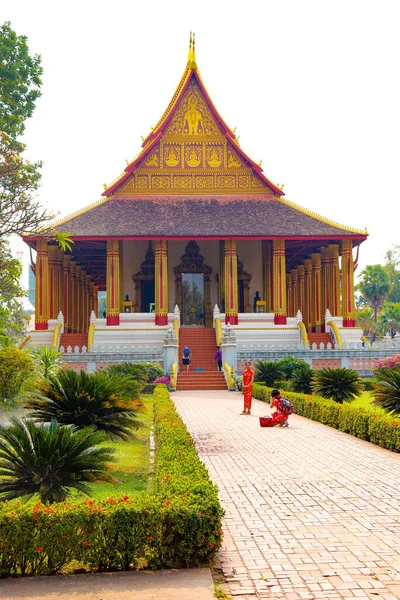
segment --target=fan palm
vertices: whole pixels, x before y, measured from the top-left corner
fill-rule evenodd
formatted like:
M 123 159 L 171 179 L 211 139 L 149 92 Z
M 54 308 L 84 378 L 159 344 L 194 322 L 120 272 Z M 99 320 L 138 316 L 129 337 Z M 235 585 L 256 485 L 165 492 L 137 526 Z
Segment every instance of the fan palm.
M 400 368 L 387 368 L 385 369 L 376 369 L 374 371 L 377 382 L 374 386 L 373 391 L 373 404 L 377 405 L 384 409 L 389 413 L 396 414 L 400 414 Z
M 312 389 L 314 393 L 324 398 L 331 399 L 340 404 L 344 401 L 350 402 L 362 394 L 362 385 L 357 371 L 351 369 L 341 368 L 337 369 L 325 368 L 316 372 L 312 380 Z
M 268 386 L 274 386 L 275 382 L 283 378 L 284 374 L 280 366 L 277 362 L 269 361 L 261 361 L 255 364 L 255 380 L 260 382 L 264 382 Z
M 31 496 L 35 493 L 39 494 L 42 503 L 63 502 L 72 487 L 84 493 L 90 493 L 90 483 L 100 480 L 111 481 L 111 477 L 107 475 L 108 463 L 116 461 L 113 456 L 114 449 L 99 445 L 104 439 L 103 434 L 93 431 L 93 427 L 79 430 L 74 427 L 60 425 L 56 422 L 37 424 L 32 421 L 14 419 L 7 425 L 0 425 L 0 500 L 9 500 L 23 496 Z
M 26 405 L 32 412 L 33 418 L 39 421 L 49 422 L 53 419 L 62 424 L 71 424 L 81 429 L 90 425 L 115 437 L 126 439 L 130 438 L 132 428 L 137 428 L 142 424 L 133 418 L 135 414 L 134 409 L 127 403 L 122 389 L 124 382 L 114 377 L 108 377 L 103 373 L 87 374 L 83 371 L 77 373 L 72 370 L 60 370 L 57 376 L 50 375 L 46 381 L 40 383 L 39 389 L 28 398 Z
M 293 391 L 301 393 L 310 394 L 312 393 L 311 382 L 314 375 L 314 370 L 306 363 L 299 366 L 293 371 L 291 382 L 291 386 Z

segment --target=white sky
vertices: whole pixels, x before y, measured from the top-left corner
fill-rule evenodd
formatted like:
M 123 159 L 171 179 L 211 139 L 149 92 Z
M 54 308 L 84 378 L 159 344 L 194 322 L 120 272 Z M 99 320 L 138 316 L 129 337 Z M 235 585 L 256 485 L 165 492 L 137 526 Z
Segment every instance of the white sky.
M 198 2 L 154 0 L 150 2 L 73 0 L 63 3 L 46 0 L 7 2 L 0 3 L 0 23 L 9 19 L 16 33 L 27 35 L 31 52 L 41 54 L 44 68 L 42 96 L 26 128 L 27 158 L 44 162 L 40 201 L 64 216 L 99 199 L 105 183 L 111 183 L 141 149 L 141 135 L 146 136 L 164 111 L 186 66 L 190 29 L 196 32 L 196 59 L 204 82 L 219 112 L 240 138 L 241 148 L 257 162 L 262 159 L 263 173 L 275 183 L 285 183 L 286 198 L 345 225 L 370 231 L 369 240 L 361 245 L 359 268 L 382 261 L 385 252 L 391 245 L 400 243 L 399 228 L 400 89 L 399 78 L 400 37 L 399 32 L 400 3 L 396 0 L 338 0 L 334 2 L 303 0 L 204 1 Z

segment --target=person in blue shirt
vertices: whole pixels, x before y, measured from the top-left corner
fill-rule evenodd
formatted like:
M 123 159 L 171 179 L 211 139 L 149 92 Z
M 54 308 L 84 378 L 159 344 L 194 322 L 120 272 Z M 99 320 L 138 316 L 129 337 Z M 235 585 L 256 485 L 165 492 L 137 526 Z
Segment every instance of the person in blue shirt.
M 184 366 L 186 366 L 186 370 L 187 372 L 189 371 L 190 359 L 191 351 L 189 347 L 187 346 L 186 345 L 183 349 L 182 354 L 182 361 Z

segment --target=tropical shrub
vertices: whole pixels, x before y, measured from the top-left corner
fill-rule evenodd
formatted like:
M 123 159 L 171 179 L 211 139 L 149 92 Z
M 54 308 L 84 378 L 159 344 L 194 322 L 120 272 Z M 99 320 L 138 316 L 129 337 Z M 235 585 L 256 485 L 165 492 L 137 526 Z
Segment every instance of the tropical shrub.
M 3 576 L 54 574 L 73 561 L 77 561 L 91 569 L 104 570 L 147 568 L 172 568 L 208 566 L 212 563 L 220 547 L 222 538 L 221 521 L 223 510 L 219 503 L 216 485 L 211 482 L 206 468 L 197 455 L 193 441 L 179 416 L 165 386 L 157 386 L 154 396 L 156 445 L 158 449 L 155 476 L 154 495 L 147 494 L 130 501 L 128 496 L 98 502 L 90 499 L 50 505 L 12 502 L 0 503 L 0 570 Z
M 75 425 L 78 429 L 91 426 L 112 436 L 124 439 L 131 437 L 133 428 L 140 426 L 140 422 L 134 419 L 135 412 L 121 392 L 124 382 L 116 377 L 110 377 L 103 373 L 86 374 L 83 370 L 79 374 L 72 370 L 61 370 L 57 376 L 51 375 L 44 381 L 40 383 L 37 391 L 30 395 L 26 401 L 25 406 L 31 410 L 33 418 L 39 421 L 49 422 L 54 419 L 61 424 Z
M 9 346 L 0 349 L 0 401 L 12 400 L 18 396 L 26 383 L 33 375 L 35 371 L 35 365 L 33 360 L 26 351 L 17 349 L 15 347 Z
M 43 504 L 64 501 L 71 487 L 88 494 L 90 490 L 89 482 L 111 480 L 107 472 L 109 462 L 114 460 L 112 448 L 99 445 L 104 439 L 103 435 L 89 428 L 78 430 L 74 427 L 60 425 L 56 422 L 37 424 L 30 420 L 24 421 L 13 418 L 10 424 L 0 425 L 0 500 L 8 500 L 38 494 Z
M 400 414 L 400 365 L 396 368 L 378 368 L 373 370 L 377 381 L 374 385 L 373 396 L 374 394 L 373 404 L 381 407 L 391 414 Z
M 309 364 L 307 362 L 294 356 L 286 356 L 277 362 L 286 380 L 291 380 L 294 373 L 299 367 Z
M 340 404 L 344 401 L 350 402 L 362 394 L 362 388 L 359 375 L 355 370 L 343 368 L 335 369 L 329 368 L 325 368 L 315 372 L 312 382 L 312 388 L 313 392 L 322 397 L 327 399 L 331 399 Z
M 275 382 L 283 377 L 283 372 L 280 367 L 278 362 L 268 361 L 260 361 L 255 364 L 255 381 L 264 382 L 266 385 L 273 386 Z
M 50 375 L 56 375 L 63 364 L 62 358 L 64 354 L 53 347 L 40 346 L 33 349 L 30 353 L 38 370 L 40 376 L 46 378 Z
M 355 408 L 347 404 L 341 404 L 312 395 L 290 392 L 284 394 L 293 403 L 296 414 L 322 423 L 395 452 L 400 453 L 400 420 L 389 416 L 384 416 L 362 409 Z M 253 388 L 253 397 L 268 402 L 272 389 L 254 383 Z
M 314 376 L 314 372 L 310 366 L 306 363 L 298 366 L 293 372 L 292 375 L 291 384 L 293 391 L 308 394 L 312 394 L 311 382 Z

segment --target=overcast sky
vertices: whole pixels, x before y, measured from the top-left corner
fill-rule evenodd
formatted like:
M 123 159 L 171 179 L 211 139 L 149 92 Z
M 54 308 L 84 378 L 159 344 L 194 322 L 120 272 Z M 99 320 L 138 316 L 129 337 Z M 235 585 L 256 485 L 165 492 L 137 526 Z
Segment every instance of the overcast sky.
M 64 3 L 44 0 L 0 2 L 0 23 L 9 20 L 17 33 L 27 35 L 31 52 L 41 54 L 44 68 L 42 95 L 26 128 L 27 158 L 44 161 L 40 200 L 63 217 L 99 199 L 105 183 L 111 183 L 140 150 L 142 136 L 148 135 L 168 104 L 186 65 L 190 30 L 196 31 L 196 60 L 204 82 L 221 116 L 240 136 L 241 148 L 257 162 L 261 159 L 265 175 L 275 183 L 284 184 L 286 198 L 342 224 L 360 229 L 368 227 L 369 240 L 361 245 L 359 268 L 382 261 L 386 250 L 400 242 L 399 229 L 400 88 L 399 79 L 400 35 L 400 4 L 398 0 L 274 1 L 137 1 L 70 0 Z

